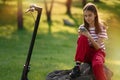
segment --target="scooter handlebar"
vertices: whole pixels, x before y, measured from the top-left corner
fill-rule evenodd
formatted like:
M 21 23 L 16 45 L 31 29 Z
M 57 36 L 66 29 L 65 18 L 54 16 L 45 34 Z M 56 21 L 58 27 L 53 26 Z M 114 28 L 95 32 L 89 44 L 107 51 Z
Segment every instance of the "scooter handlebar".
M 34 4 L 30 5 L 29 9 L 26 10 L 26 14 L 28 12 L 34 12 L 35 10 L 39 12 L 39 10 L 40 12 L 42 8 L 36 5 L 37 4 Z

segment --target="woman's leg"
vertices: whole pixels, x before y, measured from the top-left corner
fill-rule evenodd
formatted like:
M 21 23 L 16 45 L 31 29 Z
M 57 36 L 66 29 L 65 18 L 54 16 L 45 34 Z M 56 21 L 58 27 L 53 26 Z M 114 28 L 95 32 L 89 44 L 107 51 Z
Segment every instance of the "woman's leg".
M 88 52 L 89 48 L 88 38 L 86 36 L 82 35 L 78 38 L 76 51 L 75 60 L 77 62 L 84 62 L 85 61 L 85 57 Z
M 95 80 L 106 80 L 106 76 L 103 68 L 105 53 L 100 49 L 98 50 L 97 50 L 92 60 L 92 64 L 93 72 L 95 76 Z
M 79 76 L 80 74 L 80 62 L 84 62 L 85 61 L 85 57 L 89 49 L 89 47 L 88 38 L 86 36 L 82 35 L 78 38 L 77 45 L 77 46 L 75 58 L 76 64 L 73 69 L 71 73 L 70 72 L 70 77 L 73 78 L 75 78 Z

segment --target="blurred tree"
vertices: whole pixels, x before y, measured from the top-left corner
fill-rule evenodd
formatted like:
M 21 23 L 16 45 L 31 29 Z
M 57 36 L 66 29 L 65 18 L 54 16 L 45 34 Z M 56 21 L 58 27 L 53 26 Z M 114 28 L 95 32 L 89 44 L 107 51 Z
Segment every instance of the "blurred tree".
M 85 4 L 86 6 L 87 0 L 82 0 L 82 5 L 84 8 Z
M 84 8 L 85 4 L 86 6 L 87 0 L 82 0 L 82 5 Z M 92 0 L 95 2 L 99 2 L 101 0 Z
M 71 10 L 72 0 L 67 0 L 66 3 L 67 10 L 66 13 L 70 15 L 71 15 Z
M 18 27 L 19 31 L 21 29 L 23 29 L 23 19 L 22 6 L 22 0 L 18 0 L 18 6 L 17 17 L 18 23 Z
M 94 0 L 94 2 L 99 2 L 101 0 Z
M 7 3 L 6 2 L 6 0 L 2 0 L 3 4 Z
M 44 0 L 45 7 L 47 19 L 48 23 L 49 22 L 53 21 L 51 19 L 51 14 L 53 6 L 54 0 L 51 1 L 50 9 L 48 11 L 48 6 L 46 0 Z

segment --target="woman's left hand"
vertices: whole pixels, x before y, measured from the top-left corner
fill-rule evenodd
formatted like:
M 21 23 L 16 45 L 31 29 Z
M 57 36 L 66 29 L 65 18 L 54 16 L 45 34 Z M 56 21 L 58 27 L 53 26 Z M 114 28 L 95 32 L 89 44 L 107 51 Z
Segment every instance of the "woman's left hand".
M 83 35 L 89 38 L 91 37 L 90 33 L 87 31 L 85 31 L 81 33 Z

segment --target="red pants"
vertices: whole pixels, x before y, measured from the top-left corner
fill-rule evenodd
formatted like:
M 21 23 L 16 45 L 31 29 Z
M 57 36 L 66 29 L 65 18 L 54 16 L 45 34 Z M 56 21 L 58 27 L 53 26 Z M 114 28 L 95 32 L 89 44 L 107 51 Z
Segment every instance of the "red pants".
M 103 49 L 96 50 L 92 47 L 90 47 L 88 40 L 88 38 L 86 36 L 82 35 L 78 38 L 77 45 L 76 53 L 75 57 L 75 61 L 85 62 L 93 64 L 92 65 L 93 73 L 94 73 L 96 80 L 106 80 L 106 76 L 104 72 L 103 67 L 105 55 L 104 51 L 101 50 Z

